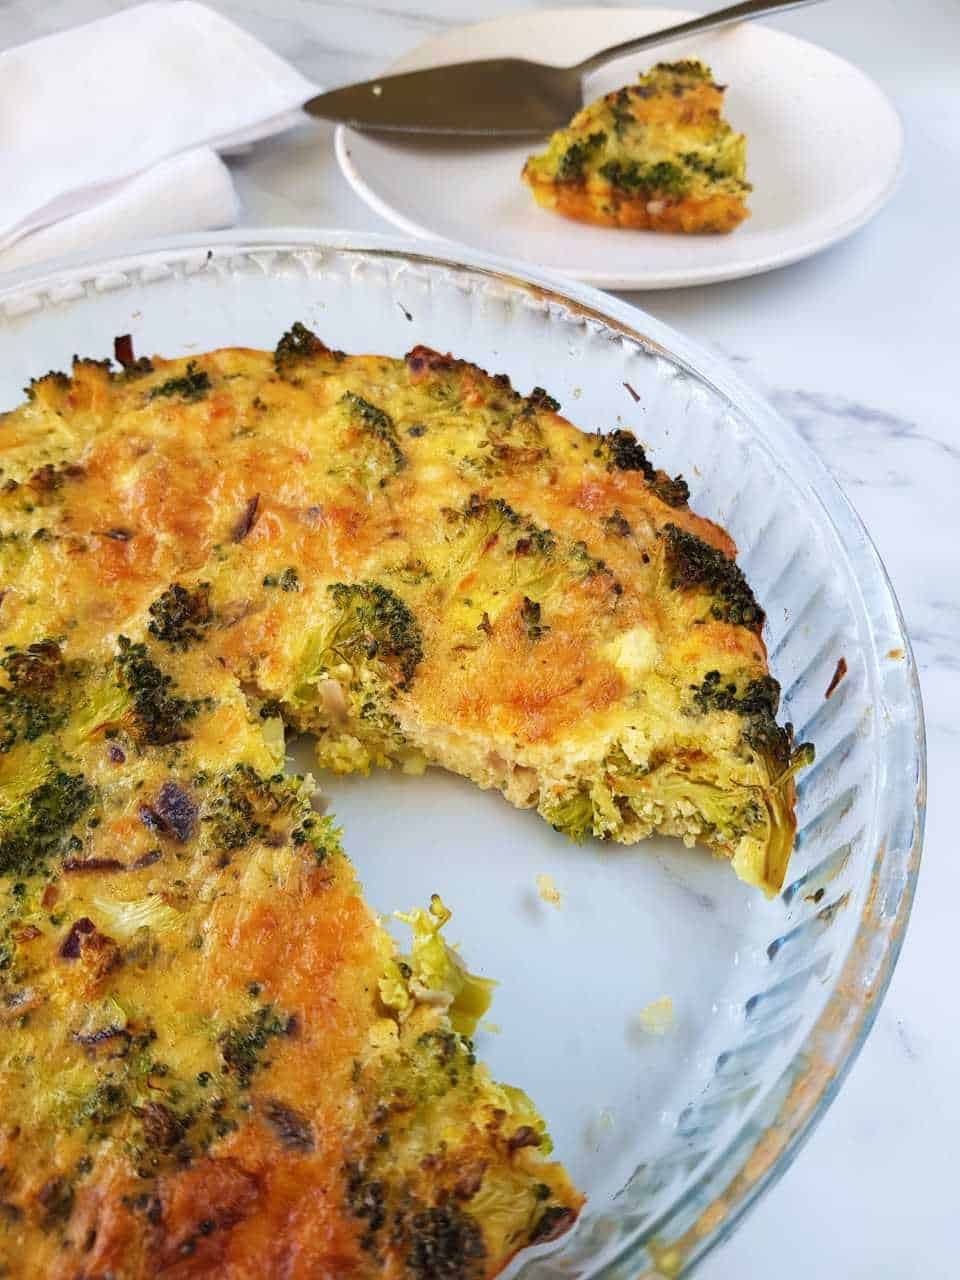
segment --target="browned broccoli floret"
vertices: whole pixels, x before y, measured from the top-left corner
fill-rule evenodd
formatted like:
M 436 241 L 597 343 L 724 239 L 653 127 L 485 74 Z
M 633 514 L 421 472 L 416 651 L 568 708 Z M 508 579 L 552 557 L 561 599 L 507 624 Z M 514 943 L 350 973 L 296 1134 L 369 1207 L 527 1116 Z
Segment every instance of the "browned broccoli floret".
M 527 415 L 535 411 L 550 412 L 559 412 L 561 406 L 559 401 L 540 386 L 535 386 L 526 398 L 525 406 L 522 412 Z
M 0 875 L 32 875 L 42 870 L 48 858 L 59 851 L 62 842 L 76 823 L 93 804 L 96 798 L 95 789 L 87 783 L 82 774 L 70 774 L 59 770 L 32 791 L 13 813 L 4 814 L 0 822 Z
M 747 627 L 757 633 L 761 630 L 765 616 L 737 563 L 695 535 L 668 523 L 660 534 L 666 544 L 666 560 L 671 590 L 703 589 L 713 597 L 710 612 L 715 619 Z
M 213 622 L 213 613 L 210 604 L 210 583 L 201 583 L 190 590 L 177 583 L 173 583 L 148 607 L 151 619 L 147 629 L 154 637 L 173 649 L 186 649 L 190 644 L 202 639 L 204 630 Z
M 69 714 L 72 683 L 82 675 L 82 663 L 64 661 L 58 642 L 48 639 L 32 643 L 23 649 L 8 648 L 0 664 L 6 675 L 7 684 L 0 687 L 0 754 L 9 751 L 19 741 L 31 741 L 61 726 Z
M 380 658 L 399 668 L 399 687 L 406 687 L 410 682 L 423 655 L 422 638 L 418 623 L 406 603 L 388 589 L 375 582 L 363 582 L 356 584 L 338 583 L 329 585 L 328 590 L 341 614 L 330 640 L 329 647 L 351 657 L 370 660 Z
M 224 1071 L 235 1076 L 238 1085 L 242 1088 L 248 1088 L 255 1072 L 264 1065 L 264 1050 L 273 1038 L 288 1034 L 292 1030 L 290 1017 L 281 1013 L 270 1004 L 264 1004 L 248 1015 L 242 1018 L 220 1036 L 218 1042 Z
M 150 658 L 144 643 L 135 643 L 121 635 L 118 640 L 119 651 L 116 660 L 122 685 L 132 696 L 137 735 L 142 745 L 167 745 L 190 738 L 188 722 L 196 718 L 202 708 L 212 705 L 209 699 L 189 699 L 178 696 L 172 692 L 172 678 L 164 673 Z
M 813 748 L 811 744 L 802 744 L 794 748 L 792 725 L 779 726 L 776 719 L 780 697 L 780 684 L 771 676 L 765 675 L 740 685 L 733 679 L 724 680 L 716 669 L 706 673 L 700 685 L 691 685 L 693 706 L 700 712 L 731 711 L 743 718 L 743 738 L 749 747 L 765 758 L 770 775 L 775 778 L 791 766 L 798 768 L 813 761 Z
M 406 464 L 406 458 L 400 446 L 396 429 L 392 419 L 384 410 L 352 392 L 348 391 L 341 397 L 341 402 L 355 419 L 359 421 L 369 432 L 385 444 L 390 455 L 394 472 L 399 472 Z
M 343 353 L 332 353 L 317 335 L 297 320 L 280 339 L 274 351 L 274 366 L 278 374 L 283 376 L 299 363 L 318 355 L 331 354 L 339 355 Z
M 452 1205 L 443 1205 L 423 1209 L 411 1215 L 407 1229 L 409 1242 L 405 1263 L 417 1280 L 472 1280 L 483 1275 L 485 1270 L 486 1250 L 480 1227 L 472 1216 Z
M 51 370 L 40 377 L 32 378 L 29 384 L 24 388 L 24 392 L 29 400 L 35 400 L 37 388 L 43 383 L 48 381 L 59 389 L 66 390 L 70 384 L 70 377 L 62 371 Z
M 191 360 L 187 365 L 185 373 L 181 376 L 172 378 L 150 389 L 146 397 L 151 400 L 161 397 L 171 398 L 176 396 L 187 402 L 194 402 L 203 398 L 211 388 L 211 381 L 207 372 L 198 368 L 196 362 Z
M 558 169 L 558 178 L 562 181 L 579 181 L 583 179 L 585 163 L 603 146 L 607 135 L 602 131 L 597 131 L 572 143 L 566 150 L 560 159 Z
M 662 161 L 651 164 L 639 164 L 634 161 L 623 162 L 612 159 L 599 167 L 598 173 L 614 187 L 629 194 L 646 193 L 663 193 L 680 197 L 688 191 L 690 184 L 689 176 L 677 165 L 669 161 Z
M 689 498 L 689 489 L 682 476 L 671 478 L 665 472 L 657 470 L 650 462 L 643 447 L 632 432 L 619 428 L 606 434 L 598 434 L 594 456 L 605 457 L 608 470 L 638 471 L 655 494 L 668 505 L 675 507 L 685 506 Z
M 520 610 L 521 621 L 527 636 L 532 642 L 541 638 L 550 628 L 542 622 L 542 613 L 540 603 L 535 601 L 524 595 Z

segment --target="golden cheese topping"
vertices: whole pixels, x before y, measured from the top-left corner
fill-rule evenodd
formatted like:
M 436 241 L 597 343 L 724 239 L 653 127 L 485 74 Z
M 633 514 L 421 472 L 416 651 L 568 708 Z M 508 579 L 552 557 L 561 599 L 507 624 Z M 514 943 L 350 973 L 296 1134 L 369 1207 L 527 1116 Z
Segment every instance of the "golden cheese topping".
M 604 225 L 685 233 L 730 232 L 749 214 L 743 199 L 751 189 L 745 178 L 745 136 L 735 133 L 721 115 L 724 88 L 714 83 L 710 69 L 696 60 L 659 64 L 631 84 L 584 107 L 565 128 L 553 133 L 544 152 L 529 158 L 522 173 L 539 205 L 574 219 Z
M 655 469 L 630 432 L 588 436 L 567 423 L 546 391 L 519 396 L 505 379 L 419 346 L 403 360 L 336 353 L 298 324 L 271 353 L 233 348 L 175 361 L 138 359 L 118 340 L 119 373 L 93 360 L 33 382 L 25 405 L 0 417 L 0 1020 L 0 1256 L 10 1276 L 389 1276 L 410 1278 L 494 1276 L 517 1250 L 565 1231 L 581 1205 L 528 1098 L 488 1077 L 468 1039 L 490 996 L 442 941 L 443 903 L 410 914 L 413 948 L 402 957 L 363 902 L 333 822 L 313 809 L 313 781 L 283 775 L 284 729 L 316 733 L 318 764 L 340 771 L 443 764 L 538 811 L 564 832 L 633 842 L 657 829 L 703 843 L 768 892 L 780 887 L 793 833 L 791 772 L 808 757 L 775 722 L 778 688 L 766 671 L 761 611 L 735 563 L 729 536 L 688 510 L 686 484 Z

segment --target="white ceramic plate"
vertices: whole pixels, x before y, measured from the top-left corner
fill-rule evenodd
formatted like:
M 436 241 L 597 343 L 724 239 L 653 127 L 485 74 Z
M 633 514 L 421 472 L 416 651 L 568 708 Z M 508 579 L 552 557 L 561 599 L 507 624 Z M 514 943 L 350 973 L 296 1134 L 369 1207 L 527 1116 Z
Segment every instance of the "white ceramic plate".
M 419 341 L 508 373 L 520 390 L 545 385 L 583 428 L 632 427 L 660 466 L 688 477 L 695 509 L 726 524 L 738 542 L 741 563 L 768 611 L 765 633 L 772 669 L 784 686 L 783 715 L 817 745 L 818 761 L 798 782 L 798 838 L 783 892 L 771 901 L 737 881 L 723 863 L 662 837 L 632 848 L 567 842 L 536 816 L 439 769 L 416 779 L 381 770 L 366 778 L 321 778 L 372 905 L 385 912 L 425 902 L 437 890 L 455 913 L 448 930 L 473 969 L 501 981 L 476 1047 L 498 1077 L 528 1089 L 549 1122 L 556 1149 L 589 1199 L 577 1231 L 511 1267 L 512 1280 L 625 1280 L 642 1275 L 682 1276 L 784 1169 L 836 1091 L 875 1016 L 905 929 L 917 869 L 923 787 L 922 723 L 916 674 L 891 590 L 864 529 L 808 446 L 723 364 L 648 315 L 587 288 L 482 255 L 351 233 L 275 229 L 191 235 L 115 256 L 24 273 L 0 287 L 0 411 L 18 403 L 32 374 L 69 365 L 72 353 L 106 357 L 116 334 L 132 333 L 136 351 L 181 355 L 225 345 L 269 346 L 298 318 L 336 347 L 400 355 Z M 676 1023 L 661 1037 L 644 1032 L 639 1011 L 665 994 L 672 998 Z M 535 878 L 551 874 L 563 897 L 558 908 L 540 900 Z M 828 702 L 823 697 L 841 653 L 850 669 Z
M 854 232 L 879 210 L 895 189 L 901 167 L 902 129 L 897 113 L 878 87 L 859 70 L 826 50 L 766 26 L 748 23 L 617 60 L 590 77 L 585 89 L 589 100 L 627 83 L 656 60 L 698 56 L 710 64 L 718 81 L 727 85 L 725 116 L 748 138 L 748 176 L 754 185 L 750 219 L 730 235 L 691 237 L 586 226 L 537 208 L 519 176 L 525 158 L 535 146 L 522 142 L 481 142 L 374 137 L 340 127 L 336 141 L 338 160 L 353 188 L 378 213 L 410 234 L 442 238 L 518 259 L 608 288 L 653 289 L 708 283 L 757 273 L 803 259 Z M 558 65 L 571 65 L 594 51 L 693 16 L 689 10 L 650 8 L 624 10 L 591 8 L 533 12 L 445 32 L 425 42 L 390 68 L 397 71 L 502 55 L 523 56 Z

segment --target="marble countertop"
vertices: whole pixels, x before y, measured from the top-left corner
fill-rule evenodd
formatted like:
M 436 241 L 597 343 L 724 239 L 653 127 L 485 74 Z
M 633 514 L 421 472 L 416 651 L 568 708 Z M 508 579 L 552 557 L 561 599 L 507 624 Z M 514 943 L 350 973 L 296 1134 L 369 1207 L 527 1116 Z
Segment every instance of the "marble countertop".
M 953 1237 L 960 1138 L 960 1032 L 950 947 L 960 893 L 960 859 L 955 864 L 945 801 L 948 779 L 960 766 L 960 422 L 954 379 L 960 318 L 960 263 L 954 230 L 960 138 L 956 74 L 960 30 L 955 0 L 838 0 L 777 19 L 777 24 L 854 60 L 886 90 L 904 117 L 908 175 L 891 204 L 855 237 L 805 263 L 740 282 L 626 297 L 722 353 L 787 415 L 827 462 L 872 532 L 898 593 L 920 666 L 929 737 L 930 797 L 924 865 L 903 955 L 872 1034 L 842 1091 L 797 1161 L 729 1242 L 716 1251 L 698 1273 L 706 1279 L 841 1277 L 845 1280 L 947 1280 L 960 1274 Z M 373 75 L 394 56 L 446 25 L 476 21 L 531 6 L 513 0 L 208 0 L 326 87 Z M 249 225 L 316 224 L 386 231 L 385 225 L 354 196 L 337 169 L 327 127 L 294 131 L 232 162 Z M 122 0 L 0 0 L 0 48 L 125 7 Z

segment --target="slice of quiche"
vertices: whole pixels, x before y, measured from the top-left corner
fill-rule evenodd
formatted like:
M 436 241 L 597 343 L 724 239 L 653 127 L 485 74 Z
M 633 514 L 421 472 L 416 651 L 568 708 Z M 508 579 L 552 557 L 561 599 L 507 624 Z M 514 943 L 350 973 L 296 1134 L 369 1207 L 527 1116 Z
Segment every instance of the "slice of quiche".
M 539 205 L 576 220 L 621 227 L 685 233 L 730 232 L 749 214 L 743 199 L 751 189 L 745 178 L 745 135 L 735 133 L 721 115 L 724 88 L 714 83 L 710 69 L 697 60 L 658 64 L 634 84 L 610 93 L 583 108 L 567 127 L 552 134 L 545 151 L 528 159 L 522 174 Z
M 495 1275 L 519 1247 L 553 1238 L 572 1224 L 581 1200 L 558 1165 L 547 1162 L 544 1125 L 523 1093 L 494 1083 L 476 1059 L 469 1035 L 489 1001 L 489 984 L 471 976 L 438 935 L 448 913 L 439 900 L 407 917 L 414 929 L 413 951 L 402 957 L 363 901 L 331 820 L 313 811 L 310 780 L 284 777 L 281 723 L 252 711 L 235 678 L 200 648 L 174 656 L 149 634 L 137 641 L 107 631 L 98 646 L 48 640 L 5 651 L 0 794 L 0 1267 L 4 1276 L 62 1280 L 154 1277 L 483 1277 Z

